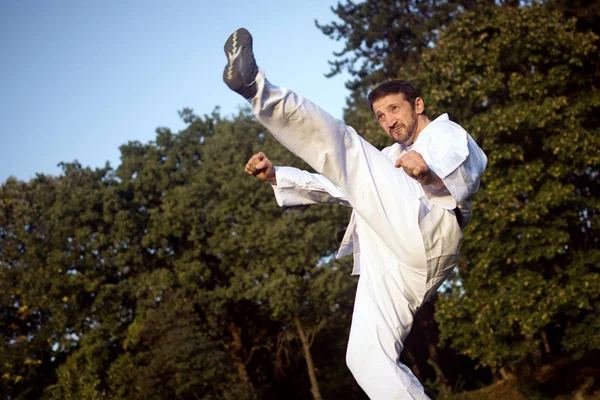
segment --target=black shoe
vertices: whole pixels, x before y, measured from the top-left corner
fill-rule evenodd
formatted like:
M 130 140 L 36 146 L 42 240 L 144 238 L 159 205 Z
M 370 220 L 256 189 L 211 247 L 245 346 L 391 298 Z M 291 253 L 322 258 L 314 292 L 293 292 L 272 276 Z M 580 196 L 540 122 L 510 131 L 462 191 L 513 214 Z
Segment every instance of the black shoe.
M 233 33 L 227 40 L 224 46 L 224 50 L 228 59 L 228 62 L 224 70 L 223 79 L 229 88 L 247 99 L 253 98 L 257 92 L 255 81 L 258 69 L 252 50 L 252 36 L 246 29 L 240 28 Z

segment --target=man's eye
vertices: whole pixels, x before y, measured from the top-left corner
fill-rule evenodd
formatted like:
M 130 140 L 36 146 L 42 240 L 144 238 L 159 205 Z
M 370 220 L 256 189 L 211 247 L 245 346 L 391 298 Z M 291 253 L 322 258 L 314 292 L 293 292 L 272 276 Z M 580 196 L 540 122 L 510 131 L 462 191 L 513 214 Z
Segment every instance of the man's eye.
M 396 105 L 394 106 L 392 106 L 392 111 L 396 111 L 400 109 L 400 107 Z
M 384 116 L 383 114 L 379 114 L 378 116 L 377 114 L 377 119 L 380 120 L 381 120 L 385 117 Z

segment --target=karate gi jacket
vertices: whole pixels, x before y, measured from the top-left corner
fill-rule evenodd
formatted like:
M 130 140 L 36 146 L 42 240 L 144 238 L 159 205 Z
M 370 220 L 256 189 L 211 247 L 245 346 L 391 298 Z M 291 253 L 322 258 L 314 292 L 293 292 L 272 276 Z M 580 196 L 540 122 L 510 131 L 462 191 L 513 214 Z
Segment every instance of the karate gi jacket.
M 416 141 L 410 146 L 395 143 L 381 151 L 392 164 L 408 151 L 413 150 L 421 154 L 431 170 L 444 182 L 445 187 L 429 185 L 421 186 L 419 217 L 419 227 L 423 238 L 428 266 L 427 289 L 436 289 L 441 284 L 458 260 L 458 245 L 463 236 L 461 230 L 469 223 L 472 217 L 471 199 L 479 188 L 481 177 L 487 165 L 487 159 L 484 153 L 468 133 L 459 125 L 449 120 L 448 115 L 444 114 L 428 124 L 420 133 Z M 275 167 L 277 183 L 273 188 L 278 205 L 283 206 L 292 206 L 322 203 L 335 203 L 350 206 L 341 190 L 322 175 L 307 172 L 291 167 Z M 357 221 L 360 217 L 357 213 L 353 212 L 338 252 L 337 258 L 354 253 L 355 257 L 352 275 L 360 275 L 360 245 L 357 232 Z M 449 213 L 460 212 L 460 229 L 452 230 L 438 226 L 439 212 L 436 216 L 430 214 L 433 209 L 442 209 Z

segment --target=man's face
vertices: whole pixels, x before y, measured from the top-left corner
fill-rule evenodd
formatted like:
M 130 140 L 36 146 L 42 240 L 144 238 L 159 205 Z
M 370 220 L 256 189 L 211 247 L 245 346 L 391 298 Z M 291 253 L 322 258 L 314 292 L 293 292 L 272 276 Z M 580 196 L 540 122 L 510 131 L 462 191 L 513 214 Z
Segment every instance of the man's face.
M 401 144 L 410 145 L 416 140 L 418 128 L 418 113 L 422 112 L 419 107 L 415 107 L 406 101 L 402 93 L 390 94 L 380 98 L 373 102 L 373 110 L 377 120 L 385 132 L 390 137 L 396 142 Z M 418 98 L 416 104 L 422 103 L 422 99 Z

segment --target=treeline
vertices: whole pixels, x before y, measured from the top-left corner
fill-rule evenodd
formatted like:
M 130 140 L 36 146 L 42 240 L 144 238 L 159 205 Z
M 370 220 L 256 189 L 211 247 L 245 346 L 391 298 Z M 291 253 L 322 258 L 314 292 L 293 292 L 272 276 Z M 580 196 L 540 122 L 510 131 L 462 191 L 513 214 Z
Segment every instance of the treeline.
M 226 119 L 217 112 L 199 117 L 187 108 L 180 113 L 187 127 L 177 134 L 161 127 L 151 143 L 129 142 L 121 147 L 121 166 L 91 170 L 76 163 L 63 164 L 63 173 L 56 177 L 39 175 L 27 183 L 10 178 L 0 188 L 0 394 L 9 399 L 365 399 L 344 364 L 356 279 L 350 276 L 351 259 L 333 260 L 337 245 L 336 233 L 345 227 L 350 210 L 339 206 L 278 208 L 270 187 L 247 177 L 242 170 L 248 157 L 263 150 L 277 163 L 306 167 L 275 142 L 247 112 Z M 346 47 L 332 63 L 332 74 L 347 69 L 353 74 L 345 119 L 368 139 L 381 147 L 385 142 L 364 100 L 371 85 L 389 78 L 411 79 L 421 89 L 430 117 L 446 112 L 465 127 L 488 154 L 489 164 L 481 190 L 473 202 L 474 220 L 466 230 L 458 273 L 418 315 L 402 359 L 421 378 L 432 398 L 464 398 L 472 390 L 503 381 L 527 398 L 590 396 L 600 388 L 600 144 L 600 31 L 600 1 L 530 3 L 509 1 L 369 1 L 340 3 L 334 10 L 340 21 L 319 26 L 327 36 L 345 41 Z
M 190 125 L 178 134 L 159 128 L 154 143 L 131 142 L 121 147 L 122 163 L 116 171 L 106 168 L 91 170 L 75 163 L 63 165 L 64 173 L 56 178 L 40 175 L 27 183 L 9 179 L 1 189 L 2 343 L 2 387 L 6 398 L 90 399 L 103 398 L 159 399 L 182 398 L 306 398 L 310 393 L 305 359 L 313 358 L 321 380 L 329 380 L 321 373 L 344 371 L 343 344 L 351 310 L 354 281 L 348 277 L 348 266 L 330 261 L 336 244 L 335 231 L 341 228 L 349 212 L 340 207 L 282 209 L 276 205 L 270 185 L 262 185 L 244 174 L 245 161 L 260 148 L 285 163 L 291 158 L 247 112 L 227 121 L 216 114 L 199 118 L 186 109 L 181 115 Z M 346 376 L 346 387 L 353 382 Z

